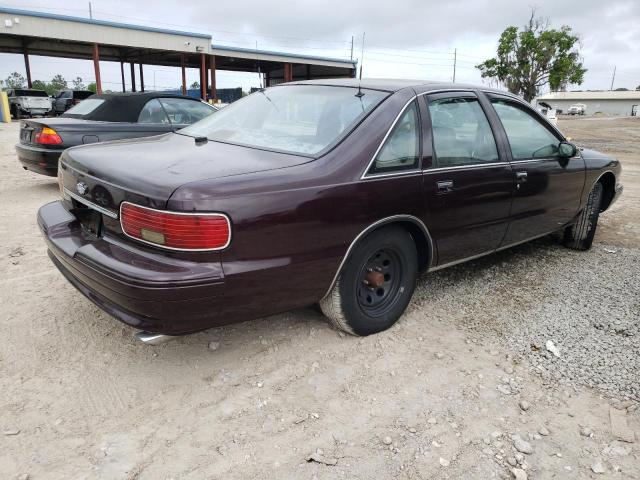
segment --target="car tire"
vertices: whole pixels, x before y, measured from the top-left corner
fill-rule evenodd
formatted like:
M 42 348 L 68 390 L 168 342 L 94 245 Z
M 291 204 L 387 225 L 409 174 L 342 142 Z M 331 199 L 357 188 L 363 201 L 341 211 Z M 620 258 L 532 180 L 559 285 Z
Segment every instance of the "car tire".
M 398 226 L 388 226 L 372 232 L 359 242 L 349 256 L 331 290 L 319 303 L 321 309 L 325 316 L 339 329 L 356 336 L 365 336 L 385 330 L 392 326 L 404 312 L 411 299 L 415 288 L 418 272 L 418 262 L 416 246 L 409 232 Z
M 602 202 L 603 192 L 603 185 L 598 182 L 594 186 L 589 195 L 586 206 L 580 214 L 576 222 L 565 229 L 564 236 L 564 243 L 566 247 L 578 250 L 586 250 L 590 249 L 595 235 Z

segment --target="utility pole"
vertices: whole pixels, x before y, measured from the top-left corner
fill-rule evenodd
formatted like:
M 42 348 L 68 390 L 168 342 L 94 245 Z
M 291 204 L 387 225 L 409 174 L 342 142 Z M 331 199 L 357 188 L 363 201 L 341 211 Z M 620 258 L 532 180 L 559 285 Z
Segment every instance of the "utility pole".
M 350 59 L 353 60 L 353 55 L 354 41 L 354 37 L 352 34 L 351 41 L 351 52 Z
M 92 6 L 91 2 L 87 2 L 89 3 L 89 11 L 90 19 L 93 19 L 92 12 Z
M 453 83 L 455 83 L 456 79 L 456 73 L 457 55 L 457 48 L 455 48 L 454 50 L 454 54 L 453 73 Z
M 613 75 L 612 78 L 610 90 L 612 91 L 613 89 L 615 78 L 616 70 L 617 66 L 614 65 Z
M 365 32 L 363 32 L 362 43 L 361 50 L 360 67 L 360 71 L 359 78 L 361 81 L 362 77 L 363 66 L 364 50 L 365 36 Z

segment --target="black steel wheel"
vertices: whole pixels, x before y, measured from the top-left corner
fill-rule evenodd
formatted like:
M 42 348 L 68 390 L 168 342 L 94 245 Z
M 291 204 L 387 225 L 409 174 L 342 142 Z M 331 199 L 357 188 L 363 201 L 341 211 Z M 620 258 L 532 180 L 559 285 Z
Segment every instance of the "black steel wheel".
M 320 301 L 321 310 L 338 328 L 355 335 L 367 335 L 385 330 L 394 324 L 406 309 L 415 288 L 418 270 L 418 261 L 415 243 L 409 232 L 400 226 L 388 226 L 375 231 L 361 240 L 347 260 L 335 284 L 327 296 Z

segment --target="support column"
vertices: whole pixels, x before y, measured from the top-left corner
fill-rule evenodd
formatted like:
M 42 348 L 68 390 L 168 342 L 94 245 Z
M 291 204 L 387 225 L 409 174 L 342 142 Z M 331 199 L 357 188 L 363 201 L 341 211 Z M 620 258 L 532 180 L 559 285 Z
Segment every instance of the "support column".
M 120 64 L 121 76 L 122 88 L 122 92 L 126 92 L 125 80 L 124 67 L 124 63 L 121 59 Z
M 211 99 L 215 102 L 217 98 L 216 75 L 216 59 L 215 55 L 210 55 L 210 88 L 211 86 L 210 95 Z
M 143 70 L 143 64 L 141 63 L 139 64 L 140 82 L 140 91 L 143 92 L 145 91 L 144 81 Z
M 207 97 L 206 93 L 207 89 L 206 55 L 203 53 L 201 53 L 200 76 L 201 98 L 204 101 L 206 101 Z
M 133 62 L 130 62 L 130 66 L 131 84 L 131 90 L 132 92 L 136 92 L 135 70 L 134 64 Z
M 101 94 L 102 90 L 100 70 L 99 61 L 99 48 L 97 43 L 93 43 L 93 59 L 95 75 L 96 87 L 96 93 Z
M 264 85 L 263 85 L 265 88 L 270 86 L 270 75 L 269 71 L 266 71 L 264 74 Z
M 285 63 L 284 66 L 284 82 L 291 82 L 293 79 L 292 64 L 290 63 Z
M 186 78 L 185 63 L 185 55 L 181 53 L 181 60 L 182 80 L 182 94 L 185 95 L 187 94 Z
M 26 74 L 28 88 L 32 88 L 32 83 L 30 67 L 28 51 L 26 47 L 25 46 L 24 53 L 24 59 Z

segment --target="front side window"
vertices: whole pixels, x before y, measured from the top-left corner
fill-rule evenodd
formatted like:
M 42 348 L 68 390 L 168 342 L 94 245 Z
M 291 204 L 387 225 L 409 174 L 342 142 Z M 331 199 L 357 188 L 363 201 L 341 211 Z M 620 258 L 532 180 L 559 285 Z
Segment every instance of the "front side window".
M 363 95 L 358 95 L 358 88 L 311 85 L 288 85 L 273 87 L 258 91 L 239 100 L 212 115 L 180 131 L 179 133 L 197 137 L 205 137 L 209 140 L 302 155 L 315 156 L 336 143 L 342 138 L 386 97 L 389 93 L 366 89 L 362 89 Z
M 434 151 L 438 167 L 448 167 L 480 164 L 497 162 L 499 159 L 495 140 L 488 121 L 477 99 L 473 97 L 459 97 L 438 99 L 429 101 L 429 110 L 432 126 Z
M 159 100 L 164 108 L 172 124 L 192 124 L 210 115 L 216 111 L 213 107 L 204 103 L 199 101 L 176 98 L 160 98 Z
M 508 138 L 512 153 L 513 160 L 519 160 L 552 157 L 557 157 L 560 140 L 553 134 L 536 118 L 530 113 L 509 101 L 497 99 L 491 99 L 492 104 L 504 128 Z
M 152 99 L 145 104 L 140 113 L 138 119 L 138 123 L 151 124 L 166 124 L 170 123 L 164 110 L 161 104 L 158 99 Z
M 368 173 L 373 174 L 378 173 L 390 173 L 399 171 L 412 170 L 418 168 L 419 158 L 419 133 L 420 129 L 417 105 L 415 100 L 410 106 L 406 108 L 378 153 L 371 168 Z

